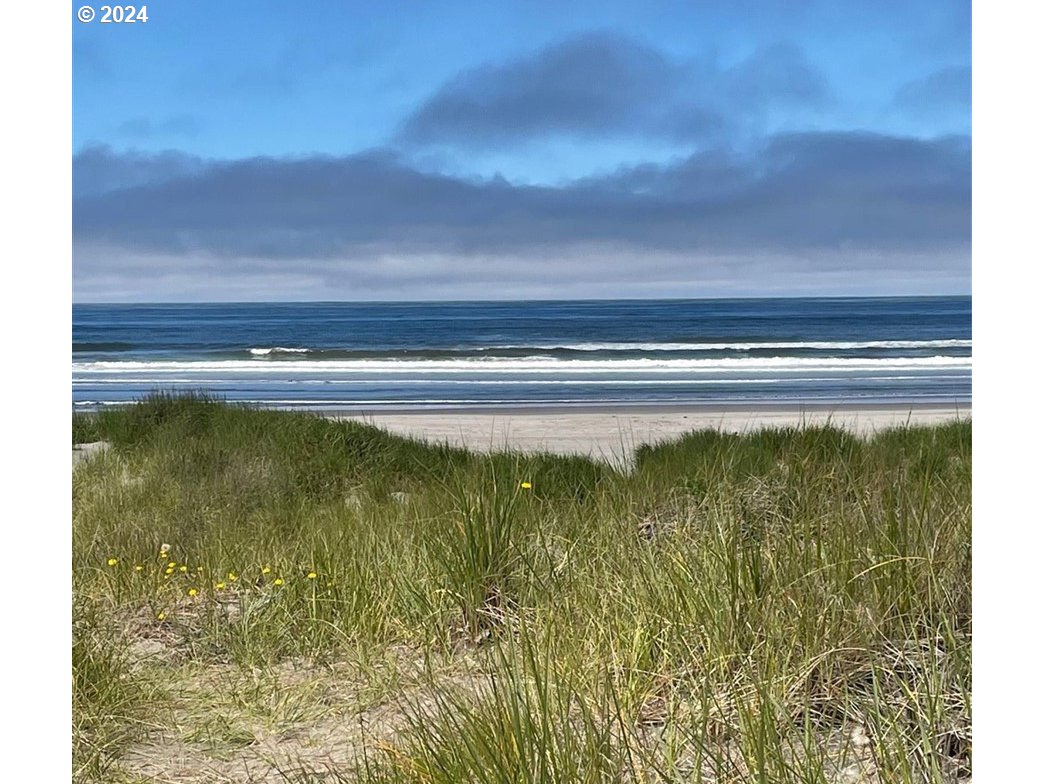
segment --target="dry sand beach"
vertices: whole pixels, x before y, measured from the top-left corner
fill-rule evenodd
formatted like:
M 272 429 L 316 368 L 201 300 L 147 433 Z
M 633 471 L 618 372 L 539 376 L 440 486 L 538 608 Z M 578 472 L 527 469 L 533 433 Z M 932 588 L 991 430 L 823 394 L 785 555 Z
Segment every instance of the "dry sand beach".
M 635 448 L 678 437 L 689 431 L 712 428 L 725 432 L 744 433 L 767 427 L 783 427 L 831 423 L 865 436 L 890 427 L 944 423 L 971 417 L 970 404 L 949 405 L 896 405 L 829 407 L 702 407 L 649 409 L 629 408 L 607 409 L 513 409 L 337 415 L 337 419 L 352 419 L 373 424 L 395 434 L 448 443 L 478 451 L 492 451 L 506 448 L 527 452 L 588 455 L 614 462 L 627 461 Z

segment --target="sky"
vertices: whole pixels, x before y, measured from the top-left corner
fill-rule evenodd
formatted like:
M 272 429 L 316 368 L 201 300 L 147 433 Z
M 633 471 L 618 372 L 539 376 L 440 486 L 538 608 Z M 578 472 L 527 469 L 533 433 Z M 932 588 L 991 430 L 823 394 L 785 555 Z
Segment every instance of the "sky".
M 73 297 L 78 302 L 481 299 L 962 294 L 970 292 L 971 176 L 971 28 L 969 3 L 707 0 L 703 2 L 413 2 L 209 3 L 181 0 L 147 5 L 149 21 L 127 24 L 78 23 L 73 27 Z

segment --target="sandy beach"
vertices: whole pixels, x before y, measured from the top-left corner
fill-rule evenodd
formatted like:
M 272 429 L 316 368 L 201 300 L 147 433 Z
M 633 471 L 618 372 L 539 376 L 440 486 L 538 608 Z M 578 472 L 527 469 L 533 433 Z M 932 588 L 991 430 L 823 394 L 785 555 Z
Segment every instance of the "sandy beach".
M 637 446 L 671 439 L 689 431 L 710 428 L 739 433 L 770 427 L 782 427 L 831 423 L 865 436 L 889 427 L 942 423 L 971 417 L 971 405 L 897 405 L 858 407 L 700 407 L 660 409 L 515 409 L 333 415 L 339 419 L 352 419 L 366 422 L 398 434 L 485 451 L 508 448 L 528 452 L 544 451 L 559 454 L 583 454 L 617 462 L 628 457 Z

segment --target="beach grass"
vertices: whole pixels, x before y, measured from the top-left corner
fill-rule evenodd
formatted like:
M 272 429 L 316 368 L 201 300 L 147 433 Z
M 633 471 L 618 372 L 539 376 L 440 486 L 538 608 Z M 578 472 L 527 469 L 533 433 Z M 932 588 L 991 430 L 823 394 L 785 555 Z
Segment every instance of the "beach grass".
M 130 407 L 73 417 L 74 440 L 112 444 L 73 472 L 73 762 L 78 781 L 641 782 L 958 782 L 971 777 L 971 422 L 893 429 L 865 439 L 831 426 L 763 430 L 740 435 L 703 431 L 639 450 L 626 468 L 580 457 L 514 453 L 482 454 L 397 437 L 360 423 L 228 405 L 202 396 L 154 395 Z

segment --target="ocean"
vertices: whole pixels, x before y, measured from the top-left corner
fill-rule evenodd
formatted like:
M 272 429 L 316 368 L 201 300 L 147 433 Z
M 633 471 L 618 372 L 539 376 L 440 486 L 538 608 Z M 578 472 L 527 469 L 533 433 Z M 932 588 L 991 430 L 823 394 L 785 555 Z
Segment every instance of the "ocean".
M 218 398 L 270 407 L 378 412 L 411 409 L 721 404 L 766 405 L 778 404 L 961 403 L 971 401 L 971 297 L 952 297 L 383 303 L 83 304 L 73 305 L 72 395 L 74 410 L 86 410 L 127 403 L 154 391 L 204 391 Z

